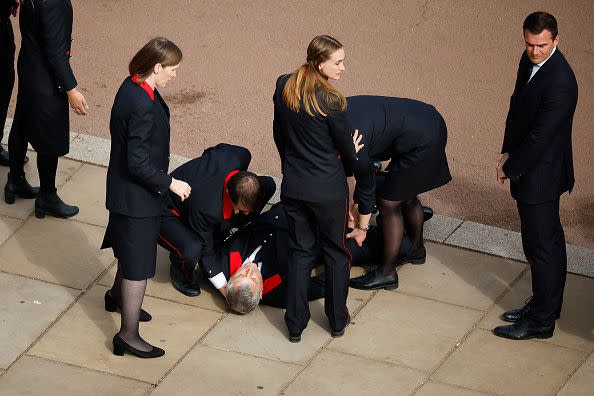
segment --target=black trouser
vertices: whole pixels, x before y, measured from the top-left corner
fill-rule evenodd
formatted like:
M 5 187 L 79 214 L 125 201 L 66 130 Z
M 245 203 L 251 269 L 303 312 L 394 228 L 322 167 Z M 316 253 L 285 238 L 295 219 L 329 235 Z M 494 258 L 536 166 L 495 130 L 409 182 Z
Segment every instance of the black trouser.
M 179 216 L 172 209 L 166 209 L 164 213 L 161 217 L 161 222 L 159 236 L 159 245 L 173 253 L 176 263 L 172 263 L 173 265 L 178 264 L 187 281 L 192 280 L 192 273 L 196 264 L 201 257 L 202 253 L 202 244 L 200 239 L 196 233 L 184 224 Z M 217 275 L 213 273 L 211 276 Z
M 28 144 L 25 133 L 22 129 L 22 117 L 24 116 L 18 108 L 18 103 L 9 139 L 9 150 L 11 154 L 9 158 L 10 166 L 10 170 L 9 177 L 13 178 L 17 178 L 25 175 L 24 168 L 24 158 L 26 154 Z M 40 182 L 40 194 L 50 194 L 56 190 L 55 184 L 58 160 L 58 156 L 37 153 L 37 166 Z
M 532 278 L 532 288 L 533 296 L 530 302 L 531 310 L 529 318 L 544 326 L 553 325 L 555 320 L 560 316 L 563 298 L 567 267 L 566 247 L 564 233 L 559 216 L 559 199 L 537 204 L 529 204 L 517 202 L 521 223 L 521 233 L 524 253 L 530 265 Z
M 15 80 L 14 60 L 15 50 L 14 35 L 10 19 L 8 18 L 5 20 L 0 20 L 0 141 L 3 137 L 6 118 Z
M 346 324 L 348 315 L 346 304 L 349 284 L 350 255 L 345 244 L 345 233 L 348 216 L 348 202 L 346 198 L 342 200 L 317 203 L 298 200 L 282 196 L 281 200 L 287 215 L 289 239 L 289 251 L 286 308 L 285 320 L 290 334 L 299 334 L 306 327 L 310 317 L 308 302 L 308 287 L 312 269 L 316 264 L 317 252 L 321 252 L 325 268 L 325 312 L 329 320 L 330 326 L 333 331 L 341 331 Z

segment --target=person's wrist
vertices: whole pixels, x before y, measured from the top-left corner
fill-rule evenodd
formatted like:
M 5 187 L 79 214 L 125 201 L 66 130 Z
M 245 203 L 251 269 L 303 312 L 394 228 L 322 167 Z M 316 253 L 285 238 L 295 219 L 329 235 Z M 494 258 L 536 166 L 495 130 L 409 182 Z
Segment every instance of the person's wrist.
M 361 231 L 366 232 L 369 230 L 369 224 L 365 226 L 358 225 L 357 228 L 358 229 Z

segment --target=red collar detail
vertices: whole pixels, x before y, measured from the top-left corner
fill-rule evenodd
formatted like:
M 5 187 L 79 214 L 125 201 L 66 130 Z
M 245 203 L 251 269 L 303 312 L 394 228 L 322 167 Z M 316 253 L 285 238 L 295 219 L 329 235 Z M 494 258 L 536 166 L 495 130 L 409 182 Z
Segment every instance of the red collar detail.
M 227 220 L 230 219 L 233 214 L 233 207 L 232 202 L 228 194 L 227 190 L 227 186 L 230 178 L 234 175 L 240 171 L 237 170 L 232 170 L 226 177 L 224 182 L 223 199 L 223 219 Z
M 135 74 L 135 75 L 131 77 L 132 81 L 138 85 L 146 91 L 150 98 L 154 101 L 154 91 L 146 81 L 143 81 L 143 82 L 139 84 L 138 82 L 140 78 L 139 74 Z
M 242 266 L 242 259 L 239 251 L 232 251 L 234 252 L 230 252 L 229 257 L 230 255 L 230 276 L 233 276 L 236 271 Z

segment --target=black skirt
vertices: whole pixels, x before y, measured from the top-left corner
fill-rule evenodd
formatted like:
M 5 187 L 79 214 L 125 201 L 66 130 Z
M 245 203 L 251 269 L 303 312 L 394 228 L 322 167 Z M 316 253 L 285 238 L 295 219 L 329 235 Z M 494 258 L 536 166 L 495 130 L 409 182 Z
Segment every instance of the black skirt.
M 139 281 L 154 277 L 156 265 L 156 254 L 160 223 L 160 216 L 137 218 L 110 212 L 109 217 L 109 221 L 101 249 L 112 247 L 114 255 L 118 260 L 118 266 L 122 273 L 123 278 L 128 280 Z
M 378 179 L 376 190 L 376 197 L 392 201 L 410 199 L 420 194 L 444 185 L 452 180 L 445 151 L 447 140 L 447 127 L 440 115 L 436 120 L 436 128 L 432 128 L 433 133 L 429 134 L 425 131 L 422 144 L 419 144 L 415 150 L 394 155 L 383 173 L 385 177 L 380 183 Z

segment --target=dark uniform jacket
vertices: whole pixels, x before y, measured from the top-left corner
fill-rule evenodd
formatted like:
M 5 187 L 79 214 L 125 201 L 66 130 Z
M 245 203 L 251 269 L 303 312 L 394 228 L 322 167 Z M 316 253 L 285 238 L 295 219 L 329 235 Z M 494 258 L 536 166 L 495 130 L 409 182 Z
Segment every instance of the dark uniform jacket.
M 73 17 L 73 12 L 70 0 L 27 0 L 22 5 L 20 11 L 21 48 L 18 61 L 19 91 L 44 95 L 54 95 L 58 93 L 64 93 L 76 87 L 77 83 L 70 65 L 71 38 Z
M 573 117 L 577 103 L 578 91 L 577 84 L 573 71 L 563 55 L 558 48 L 528 83 L 531 72 L 531 62 L 524 51 L 520 61 L 515 88 L 511 99 L 506 124 L 502 153 L 509 153 L 509 158 L 502 169 L 510 180 L 511 195 L 518 201 L 533 204 L 540 203 L 557 199 L 563 192 L 572 190 L 574 183 L 571 136 Z
M 169 109 L 157 90 L 153 90 L 145 83 L 139 85 L 130 78 L 126 78 L 117 93 L 112 107 L 110 124 L 111 142 L 111 153 L 107 177 L 106 207 L 109 211 L 133 217 L 160 216 L 172 179 L 168 174 L 170 129 L 169 122 Z
M 175 210 L 184 223 L 199 236 L 203 246 L 201 264 L 210 277 L 222 271 L 215 271 L 218 267 L 214 261 L 214 245 L 222 236 L 224 232 L 246 221 L 250 216 L 234 215 L 231 201 L 226 191 L 226 186 L 230 177 L 238 171 L 247 171 L 251 158 L 251 154 L 248 149 L 238 146 L 226 144 L 220 144 L 205 150 L 202 155 L 180 166 L 170 174 L 175 178 L 186 182 L 192 187 L 192 194 L 183 202 L 176 194 L 170 194 L 170 202 L 168 210 Z
M 340 159 L 347 162 L 352 170 L 357 181 L 359 211 L 363 214 L 370 214 L 375 208 L 373 165 L 369 158 L 357 158 L 352 140 L 353 131 L 348 124 L 345 111 L 336 111 L 326 116 L 316 115 L 310 116 L 302 105 L 297 113 L 288 108 L 282 99 L 282 91 L 290 75 L 285 75 L 278 78 L 273 99 L 274 107 L 273 133 L 275 142 L 280 155 L 283 177 L 281 193 L 290 198 L 311 202 L 325 202 L 341 200 L 349 195 L 343 166 Z

